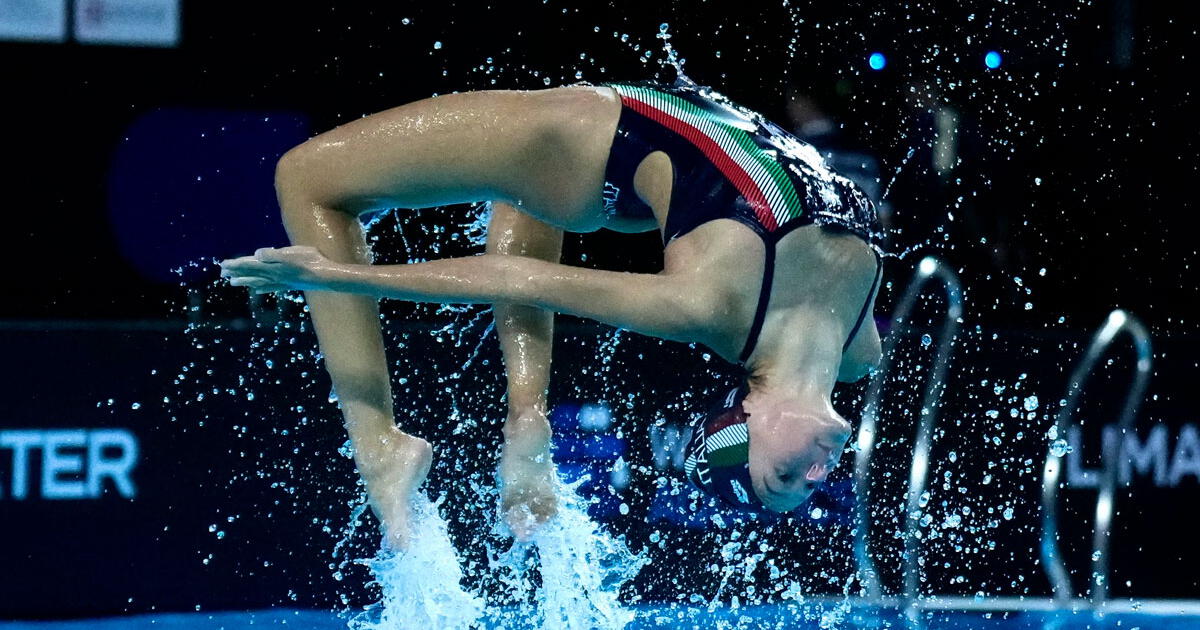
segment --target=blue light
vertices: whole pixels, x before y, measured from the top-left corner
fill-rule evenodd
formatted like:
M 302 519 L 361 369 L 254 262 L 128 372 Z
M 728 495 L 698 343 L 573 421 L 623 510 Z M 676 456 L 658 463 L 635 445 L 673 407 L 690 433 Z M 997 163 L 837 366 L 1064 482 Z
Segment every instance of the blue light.
M 885 55 L 879 52 L 873 52 L 869 57 L 869 66 L 874 70 L 878 71 L 883 69 L 886 65 L 887 61 Z
M 988 51 L 984 58 L 984 62 L 987 68 L 992 69 L 996 69 L 1001 65 L 1002 57 L 1000 53 L 996 51 Z

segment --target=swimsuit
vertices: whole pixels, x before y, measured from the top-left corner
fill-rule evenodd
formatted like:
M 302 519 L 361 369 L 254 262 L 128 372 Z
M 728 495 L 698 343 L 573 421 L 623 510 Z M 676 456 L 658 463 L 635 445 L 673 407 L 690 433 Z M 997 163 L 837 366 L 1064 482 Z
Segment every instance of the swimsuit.
M 603 203 L 609 216 L 644 219 L 653 218 L 653 210 L 634 193 L 633 176 L 644 158 L 654 151 L 664 151 L 670 158 L 673 169 L 672 191 L 663 236 L 664 246 L 702 224 L 721 218 L 733 219 L 751 228 L 764 241 L 766 257 L 760 295 L 751 331 L 739 358 L 743 364 L 754 350 L 769 303 L 778 240 L 795 229 L 810 224 L 857 235 L 873 247 L 877 264 L 875 280 L 842 351 L 846 350 L 863 322 L 881 276 L 881 261 L 876 243 L 881 234 L 874 205 L 863 191 L 847 179 L 830 170 L 815 149 L 749 109 L 735 104 L 710 88 L 678 80 L 673 86 L 649 81 L 601 84 L 617 91 L 623 105 L 606 167 Z

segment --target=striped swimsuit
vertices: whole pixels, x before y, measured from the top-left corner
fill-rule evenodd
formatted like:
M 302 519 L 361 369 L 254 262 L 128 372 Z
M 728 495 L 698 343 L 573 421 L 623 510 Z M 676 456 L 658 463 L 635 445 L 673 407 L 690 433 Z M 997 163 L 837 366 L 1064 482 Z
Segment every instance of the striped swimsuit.
M 744 363 L 754 349 L 771 294 L 777 241 L 794 229 L 812 224 L 857 235 L 874 246 L 881 235 L 874 206 L 865 193 L 849 180 L 831 171 L 813 148 L 751 110 L 735 104 L 709 88 L 679 81 L 672 85 L 644 82 L 602 84 L 617 91 L 623 106 L 607 164 L 603 196 L 604 206 L 609 215 L 631 218 L 654 218 L 651 209 L 634 193 L 633 180 L 638 165 L 652 152 L 663 151 L 670 157 L 673 168 L 672 192 L 663 237 L 664 245 L 709 221 L 728 217 L 746 225 L 762 238 L 766 247 L 766 261 L 755 322 L 739 359 Z M 876 280 L 843 350 L 848 347 L 864 318 L 882 272 L 877 253 Z

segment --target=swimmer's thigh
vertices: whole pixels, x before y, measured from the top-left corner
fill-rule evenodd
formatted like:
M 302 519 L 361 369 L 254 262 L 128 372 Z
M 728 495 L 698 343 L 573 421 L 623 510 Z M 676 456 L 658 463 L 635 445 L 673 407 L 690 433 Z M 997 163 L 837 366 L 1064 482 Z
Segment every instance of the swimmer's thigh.
M 417 101 L 342 125 L 297 147 L 281 158 L 276 179 L 281 197 L 294 195 L 355 215 L 381 208 L 417 208 L 500 199 L 542 220 L 568 230 L 595 229 L 601 219 L 599 209 L 604 167 L 620 105 L 600 90 L 583 86 L 533 91 L 482 91 L 443 95 Z

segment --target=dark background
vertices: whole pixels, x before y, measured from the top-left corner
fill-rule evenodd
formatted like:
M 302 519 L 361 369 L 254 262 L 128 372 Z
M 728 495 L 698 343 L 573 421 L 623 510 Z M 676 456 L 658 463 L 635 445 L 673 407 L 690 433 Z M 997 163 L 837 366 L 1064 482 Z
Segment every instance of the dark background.
M 785 125 L 789 92 L 808 93 L 840 122 L 843 141 L 876 153 L 887 195 L 890 259 L 879 314 L 883 318 L 922 255 L 938 255 L 961 274 L 968 309 L 946 395 L 931 480 L 955 479 L 934 502 L 944 514 L 969 505 L 979 521 L 929 542 L 928 592 L 1044 594 L 1048 587 L 1034 563 L 1044 436 L 1071 365 L 1110 309 L 1124 307 L 1148 323 L 1158 352 L 1150 394 L 1139 421 L 1170 426 L 1171 443 L 1195 419 L 1196 251 L 1191 236 L 1197 141 L 1193 26 L 1167 3 L 853 3 L 639 2 L 571 3 L 533 0 L 486 5 L 462 2 L 323 7 L 297 3 L 184 2 L 182 43 L 175 49 L 0 43 L 0 80 L 8 153 L 2 177 L 10 246 L 3 249 L 2 330 L 8 355 L 0 427 L 129 426 L 143 441 L 139 499 L 72 502 L 0 501 L 0 530 L 17 542 L 0 555 L 6 583 L 0 612 L 25 617 L 278 605 L 337 607 L 371 599 L 360 567 L 335 581 L 332 554 L 357 494 L 350 465 L 335 453 L 344 440 L 309 329 L 293 304 L 282 307 L 284 325 L 249 316 L 245 295 L 217 284 L 212 260 L 284 243 L 271 188 L 272 163 L 289 146 L 347 120 L 433 94 L 487 88 L 534 89 L 582 80 L 675 79 L 656 36 L 665 21 L 688 75 Z M 553 400 L 563 408 L 560 430 L 571 436 L 571 401 L 604 401 L 612 410 L 635 474 L 620 497 L 631 509 L 624 517 L 602 501 L 596 514 L 657 559 L 628 590 L 650 600 L 685 601 L 691 592 L 711 597 L 721 576 L 708 568 L 730 530 L 648 522 L 656 489 L 649 426 L 684 423 L 737 375 L 702 352 L 562 318 Z M 490 486 L 502 388 L 496 344 L 485 309 L 447 310 L 392 304 L 388 311 L 400 413 L 446 453 L 462 453 L 469 478 Z M 1174 489 L 1139 483 L 1121 504 L 1114 544 L 1115 595 L 1200 597 L 1190 536 L 1198 479 L 1190 475 Z M 849 475 L 844 469 L 823 502 L 831 516 L 747 527 L 770 539 L 777 561 L 809 592 L 841 593 L 849 573 Z M 931 353 L 906 336 L 881 420 L 886 434 L 876 486 L 881 564 L 895 564 L 899 549 L 885 531 L 902 497 L 919 371 Z M 384 262 L 479 252 L 460 233 L 480 209 L 459 207 L 384 218 L 372 231 Z M 489 531 L 491 497 L 461 482 L 454 458 L 441 457 L 429 487 L 465 509 L 454 535 L 475 561 L 504 542 Z M 600 233 L 569 238 L 567 263 L 653 272 L 662 261 L 656 236 Z M 1112 421 L 1129 366 L 1120 350 L 1083 402 L 1087 428 Z M 932 169 L 929 112 L 951 107 L 960 119 L 959 163 L 945 176 Z M 1077 589 L 1086 581 L 1092 491 L 1067 490 Z M 1019 518 L 989 527 L 986 509 L 1017 505 Z M 840 390 L 837 404 L 855 419 L 861 387 Z M 1031 393 L 1042 401 L 1034 418 L 1009 416 Z M 506 595 L 485 572 L 471 579 L 500 602 Z M 872 50 L 886 52 L 889 65 L 875 73 L 865 63 Z M 371 552 L 370 534 L 360 530 L 352 544 L 360 557 Z M 988 71 L 981 60 L 988 49 L 1003 53 L 1002 67 Z M 595 459 L 559 452 L 560 463 L 592 466 Z M 936 324 L 936 299 L 916 322 Z M 207 529 L 231 516 L 224 539 Z M 746 597 L 747 580 L 721 592 Z M 668 542 L 647 543 L 657 528 Z

